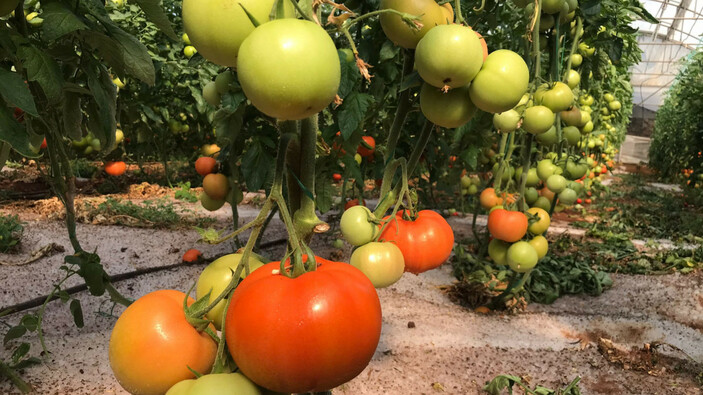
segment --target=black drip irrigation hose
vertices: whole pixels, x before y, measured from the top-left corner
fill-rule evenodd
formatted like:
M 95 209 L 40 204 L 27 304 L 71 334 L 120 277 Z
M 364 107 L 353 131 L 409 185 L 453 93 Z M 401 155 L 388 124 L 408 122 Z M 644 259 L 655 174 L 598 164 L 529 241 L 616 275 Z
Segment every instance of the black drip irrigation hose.
M 170 265 L 140 269 L 133 271 L 110 276 L 109 279 L 112 284 L 122 281 L 133 279 L 147 274 L 151 274 L 187 266 L 196 266 L 203 263 L 210 263 L 213 259 L 206 259 L 198 262 L 182 262 Z M 39 307 L 45 302 L 49 295 L 43 295 L 24 302 L 9 306 L 0 308 L 0 316 L 16 313 Z M 289 242 L 287 238 L 282 238 L 262 243 L 259 248 L 262 250 Z M 87 290 L 87 286 L 84 282 L 83 284 L 63 289 L 68 295 L 73 295 Z M 58 293 L 49 300 L 51 301 L 59 299 Z

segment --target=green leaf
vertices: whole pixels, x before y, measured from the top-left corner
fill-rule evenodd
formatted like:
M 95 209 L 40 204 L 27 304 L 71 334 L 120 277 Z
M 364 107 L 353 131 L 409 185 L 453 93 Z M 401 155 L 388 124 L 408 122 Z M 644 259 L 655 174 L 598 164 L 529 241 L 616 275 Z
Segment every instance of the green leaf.
M 70 300 L 70 295 L 65 290 L 61 290 L 58 294 L 59 297 L 62 302 L 65 303 L 69 300 Z
M 344 139 L 347 140 L 351 134 L 359 128 L 366 114 L 366 112 L 374 100 L 372 96 L 367 94 L 354 92 L 346 98 L 338 115 L 340 130 Z
M 2 103 L 0 101 L 0 140 L 7 142 L 16 151 L 22 155 L 28 157 L 37 157 L 36 153 L 31 150 L 29 136 L 26 129 L 15 119 L 10 109 Z
M 21 361 L 26 355 L 29 352 L 30 348 L 30 344 L 28 343 L 21 343 L 15 350 L 12 355 L 11 357 L 12 365 L 15 365 Z
M 248 190 L 255 191 L 263 188 L 265 183 L 272 177 L 274 159 L 270 153 L 273 152 L 264 146 L 261 140 L 255 139 L 244 154 L 242 158 L 242 172 Z
M 37 329 L 39 322 L 38 318 L 36 315 L 32 314 L 27 314 L 22 317 L 20 323 L 31 332 L 33 332 Z
M 400 91 L 404 91 L 414 87 L 418 87 L 422 85 L 423 81 L 418 72 L 415 71 L 405 77 L 402 82 L 400 87 Z
M 4 69 L 0 69 L 0 95 L 9 103 L 34 116 L 38 116 L 38 114 L 33 97 L 29 88 L 22 77 L 18 74 Z
M 235 140 L 240 131 L 243 124 L 246 105 L 241 105 L 233 112 L 224 108 L 216 111 L 213 123 L 215 128 L 218 142 L 224 143 Z
M 107 25 L 108 34 L 116 40 L 121 51 L 126 73 L 131 75 L 151 86 L 155 85 L 155 70 L 153 62 L 146 47 L 134 37 L 118 27 L 114 25 Z
M 462 154 L 462 159 L 467 166 L 468 166 L 470 170 L 476 170 L 478 166 L 478 159 L 480 152 L 479 146 L 475 145 L 470 145 Z
M 354 62 L 347 62 L 346 57 L 343 53 L 339 53 L 341 74 L 340 85 L 338 89 L 338 94 L 343 100 L 350 94 L 361 78 L 361 76 Z
M 82 308 L 79 300 L 77 299 L 73 299 L 70 304 L 70 309 L 71 313 L 73 316 L 75 325 L 79 328 L 81 328 L 84 326 L 84 322 Z
M 88 85 L 93 96 L 94 100 L 88 104 L 89 126 L 91 131 L 100 141 L 103 148 L 111 147 L 114 143 L 116 126 L 115 116 L 116 110 L 116 100 L 117 96 L 116 89 L 109 75 L 103 66 L 95 61 L 92 57 L 88 57 L 87 66 L 83 68 L 88 78 Z
M 15 339 L 17 339 L 23 336 L 27 331 L 27 330 L 24 326 L 20 325 L 19 326 L 15 326 L 9 329 L 7 333 L 5 335 L 3 341 L 4 345 L 11 341 Z
M 381 49 L 379 54 L 380 58 L 380 61 L 383 61 L 392 59 L 396 57 L 398 52 L 398 47 L 392 44 L 390 41 L 386 40 L 383 45 Z
M 504 389 L 508 389 L 510 394 L 512 394 L 512 387 L 515 381 L 520 381 L 518 377 L 501 375 L 496 377 L 482 389 L 491 395 L 501 395 Z
M 100 259 L 97 255 L 84 252 L 77 255 L 71 255 L 64 258 L 66 262 L 79 266 L 78 274 L 84 279 L 90 293 L 95 296 L 102 296 L 105 292 L 105 282 L 107 275 L 100 263 Z
M 580 3 L 580 9 L 586 17 L 592 17 L 600 14 L 601 8 L 601 0 L 587 0 Z
M 104 58 L 106 64 L 110 66 L 117 75 L 124 76 L 125 72 L 125 64 L 121 50 L 116 40 L 102 33 L 91 30 L 91 31 L 82 32 L 81 36 L 86 43 L 101 56 Z
M 325 213 L 331 209 L 333 203 L 333 199 L 335 192 L 335 188 L 329 180 L 331 180 L 331 176 L 330 173 L 325 172 L 317 175 L 317 181 L 315 185 L 316 201 L 316 205 L 321 213 Z
M 63 109 L 63 126 L 67 136 L 74 140 L 79 140 L 82 136 L 82 132 L 81 127 L 83 118 L 81 106 L 81 96 L 75 93 L 66 91 L 64 94 L 65 98 L 62 105 Z
M 179 40 L 173 28 L 171 23 L 163 9 L 163 5 L 161 0 L 134 0 L 142 10 L 148 19 L 170 38 L 174 40 Z
M 61 2 L 60 1 L 42 3 L 42 17 L 44 21 L 42 25 L 43 37 L 47 42 L 52 42 L 67 34 L 88 28 L 83 21 Z
M 57 63 L 43 51 L 33 46 L 24 46 L 19 49 L 19 54 L 23 61 L 27 72 L 28 80 L 37 82 L 41 87 L 51 104 L 58 104 L 62 99 L 63 78 L 59 67 Z

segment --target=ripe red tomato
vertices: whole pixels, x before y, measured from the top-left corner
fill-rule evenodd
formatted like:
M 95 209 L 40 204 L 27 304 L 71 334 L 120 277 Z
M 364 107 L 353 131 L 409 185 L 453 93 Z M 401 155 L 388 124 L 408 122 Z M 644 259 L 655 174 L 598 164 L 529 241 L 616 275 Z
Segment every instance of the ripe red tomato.
M 349 264 L 329 261 L 316 257 L 317 269 L 292 279 L 279 273 L 280 262 L 269 263 L 253 272 L 241 283 L 233 294 L 226 318 L 226 339 L 229 350 L 241 372 L 260 386 L 276 392 L 293 393 L 319 392 L 329 390 L 351 380 L 363 371 L 375 352 L 380 336 L 382 322 L 380 301 L 370 280 L 360 271 Z
M 396 218 L 390 222 L 382 234 L 380 240 L 394 243 L 401 249 L 405 262 L 405 271 L 417 274 L 436 268 L 448 259 L 454 246 L 454 236 L 452 228 L 440 214 L 430 210 L 424 210 L 419 212 L 415 220 L 404 220 L 402 212 L 398 212 Z M 383 219 L 388 221 L 390 216 Z
M 113 176 L 119 176 L 125 173 L 126 169 L 126 163 L 123 161 L 110 161 L 112 162 L 107 162 L 104 167 L 107 174 Z
M 488 228 L 490 233 L 496 238 L 510 243 L 518 241 L 526 234 L 528 226 L 528 220 L 524 213 L 517 211 L 510 211 L 503 209 L 497 209 L 490 212 L 488 219 Z
M 46 138 L 44 138 L 40 146 L 40 149 L 46 149 L 47 147 L 47 143 Z
M 363 157 L 368 157 L 373 155 L 375 150 L 375 140 L 373 137 L 369 136 L 363 136 L 362 138 L 363 142 L 359 146 L 357 150 L 357 153 Z M 368 148 L 363 144 L 365 143 L 371 148 Z
M 182 258 L 183 262 L 191 263 L 196 261 L 200 258 L 201 258 L 202 254 L 199 250 L 195 249 L 189 249 L 184 253 Z
M 128 307 L 117 320 L 112 332 L 109 345 L 109 358 L 111 367 L 116 378 L 122 387 L 132 394 L 147 395 L 162 395 L 171 387 L 182 380 L 194 378 L 194 374 L 188 368 L 204 374 L 210 371 L 215 359 L 218 344 L 205 332 L 197 332 L 187 321 L 183 309 L 184 293 L 173 290 L 160 290 L 148 294 L 140 298 Z M 189 305 L 194 302 L 193 298 L 188 298 Z
M 15 107 L 14 112 L 14 118 L 19 122 L 23 122 L 24 120 L 24 111 L 17 107 Z
M 357 199 L 351 199 L 346 202 L 345 205 L 344 209 L 345 211 L 350 209 L 351 208 L 359 205 L 359 200 Z M 360 205 L 365 206 L 365 201 L 363 198 Z
M 333 180 L 336 182 L 338 182 L 342 180 L 342 175 L 338 173 L 334 173 L 333 176 Z

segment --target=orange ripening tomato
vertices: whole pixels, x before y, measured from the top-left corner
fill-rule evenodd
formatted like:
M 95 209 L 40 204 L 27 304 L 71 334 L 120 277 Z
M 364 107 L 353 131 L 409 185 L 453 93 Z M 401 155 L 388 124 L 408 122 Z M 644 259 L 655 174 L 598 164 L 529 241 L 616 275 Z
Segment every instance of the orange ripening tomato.
M 264 265 L 247 276 L 233 293 L 225 322 L 226 342 L 232 357 L 243 374 L 257 384 L 272 391 L 286 393 L 302 393 L 327 391 L 356 377 L 369 363 L 378 345 L 382 322 L 380 301 L 371 281 L 358 269 L 346 263 L 334 262 L 316 257 L 317 269 L 292 279 L 279 273 L 280 261 Z
M 527 232 L 528 226 L 528 220 L 524 213 L 517 211 L 510 211 L 502 209 L 496 209 L 489 214 L 488 221 L 488 229 L 492 236 L 503 241 L 513 243 L 523 238 Z
M 363 157 L 368 157 L 373 155 L 375 150 L 375 139 L 370 136 L 363 136 L 362 139 L 363 142 L 360 144 L 356 152 Z M 366 147 L 368 144 L 369 148 Z
M 485 209 L 489 209 L 495 206 L 503 204 L 503 199 L 498 196 L 495 192 L 494 188 L 486 188 L 481 192 L 480 197 L 480 202 L 481 206 Z
M 205 332 L 198 332 L 187 322 L 183 308 L 183 301 L 186 296 L 183 292 L 172 290 L 159 290 L 143 296 L 130 305 L 121 315 L 114 326 L 109 343 L 109 355 L 110 365 L 117 380 L 124 389 L 135 395 L 163 395 L 170 387 L 183 380 L 196 378 L 189 368 L 203 374 L 209 373 L 215 359 L 218 344 Z M 189 305 L 194 302 L 193 298 L 188 298 Z
M 214 158 L 205 156 L 206 157 L 201 157 L 196 160 L 195 165 L 196 172 L 203 177 L 214 172 L 217 167 L 217 162 Z
M 398 212 L 395 219 L 391 220 L 387 227 L 381 235 L 379 240 L 395 243 L 402 252 L 405 262 L 405 271 L 410 273 L 417 274 L 436 268 L 448 259 L 454 246 L 454 234 L 452 228 L 440 214 L 430 210 L 423 210 L 418 213 L 416 220 L 404 220 L 402 212 Z M 388 221 L 391 216 L 386 216 L 383 221 Z
M 107 162 L 104 167 L 107 174 L 113 176 L 119 176 L 125 173 L 126 169 L 126 163 L 123 161 L 110 161 L 112 162 Z

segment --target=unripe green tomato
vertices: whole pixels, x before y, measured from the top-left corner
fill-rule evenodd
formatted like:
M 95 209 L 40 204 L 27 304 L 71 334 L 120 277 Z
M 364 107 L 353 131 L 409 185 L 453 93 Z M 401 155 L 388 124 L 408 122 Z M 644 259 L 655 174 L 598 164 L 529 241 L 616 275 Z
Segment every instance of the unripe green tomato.
M 589 120 L 580 130 L 582 135 L 587 135 L 593 131 L 594 127 L 594 126 L 593 122 Z
M 476 108 L 471 101 L 468 86 L 460 87 L 452 89 L 445 93 L 440 89 L 426 83 L 421 87 L 420 100 L 420 107 L 423 114 L 428 120 L 437 125 L 447 128 L 455 128 L 466 124 L 473 116 L 476 112 Z
M 571 60 L 572 67 L 579 67 L 582 63 L 583 59 L 582 55 L 578 54 L 572 54 L 570 58 Z
M 519 121 L 520 121 L 521 117 L 519 113 L 513 109 L 507 111 L 499 113 L 494 114 L 493 120 L 493 124 L 496 129 L 500 132 L 504 133 L 508 133 L 517 130 Z
M 580 84 L 581 77 L 579 73 L 576 71 L 572 69 L 573 70 L 569 70 L 567 77 L 567 84 L 569 88 L 574 89 Z
M 525 200 L 528 205 L 532 205 L 536 202 L 539 197 L 538 191 L 533 187 L 530 187 L 526 189 L 525 194 Z
M 94 151 L 100 151 L 101 149 L 101 143 L 99 139 L 96 138 L 92 140 L 90 144 Z
M 292 19 L 279 19 L 260 25 L 246 38 L 239 49 L 237 64 L 238 79 L 246 96 L 256 108 L 265 114 L 283 120 L 300 120 L 316 114 L 324 109 L 335 99 L 341 79 L 340 59 L 334 43 L 329 35 L 320 25 L 306 20 Z
M 523 241 L 519 241 L 508 247 L 507 256 L 508 263 L 511 269 L 519 273 L 523 273 L 532 269 L 537 263 L 539 259 L 538 254 L 534 247 L 527 242 Z
M 555 115 L 548 107 L 539 105 L 527 108 L 525 111 L 522 127 L 525 131 L 535 135 L 538 135 L 548 131 L 551 126 L 553 126 L 555 119 Z
M 554 25 L 555 23 L 555 19 L 553 15 L 549 14 L 545 14 L 543 13 L 540 18 L 539 29 L 540 32 L 546 32 L 551 29 Z
M 473 184 L 468 187 L 468 193 L 469 195 L 473 195 L 477 194 L 478 190 L 478 189 L 477 185 L 473 185 Z
M 361 165 L 362 160 L 362 156 L 361 155 L 357 153 L 358 154 L 355 154 L 354 158 L 358 165 Z
M 480 71 L 483 64 L 483 49 L 477 34 L 469 27 L 456 24 L 436 26 L 428 31 L 422 39 L 418 42 L 415 54 L 415 62 L 418 72 L 424 81 L 437 88 L 442 88 L 446 86 L 450 88 L 458 88 L 467 87 Z
M 548 242 L 546 238 L 542 235 L 538 235 L 533 238 L 528 242 L 536 251 L 538 255 L 538 260 L 543 258 L 547 254 L 548 250 Z
M 230 90 L 230 85 L 234 80 L 235 78 L 233 73 L 227 70 L 217 75 L 215 79 L 216 90 L 220 95 L 224 95 L 226 93 Z
M 544 159 L 539 161 L 537 165 L 536 172 L 538 176 L 541 180 L 546 181 L 550 176 L 554 175 L 557 167 L 550 159 Z
M 120 129 L 116 129 L 115 136 L 115 144 L 120 144 L 124 139 L 124 134 L 122 130 Z
M 382 0 L 380 3 L 380 9 L 392 9 L 412 15 L 422 16 L 420 22 L 423 26 L 419 30 L 413 29 L 404 22 L 398 14 L 382 13 L 379 19 L 381 26 L 386 36 L 394 43 L 404 48 L 413 49 L 417 46 L 419 41 L 433 28 L 438 25 L 447 23 L 446 19 L 441 7 L 433 0 Z
M 604 98 L 607 102 L 611 102 L 615 100 L 615 96 L 610 93 L 606 93 L 605 95 L 604 93 Z
M 621 104 L 619 101 L 615 100 L 608 103 L 609 110 L 617 111 L 621 109 Z
M 543 146 L 552 146 L 558 143 L 558 135 L 555 127 L 553 126 L 546 132 L 536 136 L 536 140 Z
M 562 175 L 554 174 L 549 177 L 546 181 L 546 185 L 549 190 L 557 194 L 561 192 L 566 189 L 566 185 L 567 181 Z
M 551 202 L 546 197 L 542 196 L 540 196 L 531 207 L 536 207 L 541 208 L 546 211 L 549 211 L 551 207 Z
M 218 93 L 216 82 L 212 81 L 206 84 L 203 89 L 203 97 L 206 102 L 212 106 L 219 107 L 221 101 L 221 97 L 219 91 Z
M 576 201 L 578 197 L 576 192 L 572 189 L 567 188 L 560 192 L 558 196 L 559 202 L 563 204 L 568 206 L 573 205 Z
M 187 45 L 191 45 L 191 43 L 190 41 L 187 33 L 183 33 L 182 37 L 182 41 Z
M 494 239 L 489 242 L 488 249 L 488 253 L 491 258 L 496 264 L 501 265 L 507 265 L 507 251 L 511 244 L 498 239 Z
M 215 211 L 221 208 L 224 204 L 226 200 L 217 200 L 213 199 L 206 194 L 208 193 L 202 192 L 199 197 L 202 207 L 209 211 Z
M 222 256 L 209 264 L 201 273 L 196 284 L 196 299 L 200 299 L 210 293 L 209 300 L 211 304 L 227 287 L 230 283 L 236 270 L 242 259 L 242 254 L 235 253 Z M 221 330 L 227 301 L 223 299 L 214 306 L 205 316 L 212 321 L 216 329 Z M 249 257 L 249 267 L 250 273 L 265 264 L 252 256 Z M 246 272 L 243 268 L 239 278 L 243 280 L 246 276 Z
M 188 58 L 190 58 L 196 54 L 197 52 L 196 48 L 193 46 L 186 46 L 183 51 L 184 55 Z
M 471 178 L 465 175 L 461 177 L 461 184 L 462 188 L 467 188 L 472 185 L 472 181 Z
M 486 58 L 479 72 L 471 83 L 470 88 L 471 99 L 474 105 L 485 112 L 498 113 L 514 108 L 521 100 L 527 91 L 529 80 L 529 71 L 525 62 L 521 56 L 514 52 L 507 50 L 495 50 Z
M 580 131 L 577 127 L 573 126 L 567 126 L 562 129 L 562 134 L 567 143 L 570 147 L 575 145 L 581 140 L 581 135 Z
M 526 186 L 531 187 L 535 187 L 539 184 L 540 180 L 536 168 L 530 168 L 528 171 L 527 175 Z
M 566 3 L 565 0 L 542 0 L 542 12 L 548 14 L 555 14 L 561 12 L 564 4 Z
M 352 246 L 360 246 L 369 243 L 375 238 L 378 233 L 378 227 L 372 221 L 376 219 L 372 212 L 365 206 L 358 205 L 352 207 L 345 211 L 341 218 L 340 225 L 344 237 Z
M 93 147 L 91 146 L 87 146 L 83 151 L 85 155 L 89 155 L 93 153 L 94 151 Z
M 370 242 L 356 249 L 353 253 L 350 259 L 350 264 L 358 269 L 370 279 L 375 288 L 382 288 L 387 287 L 397 282 L 402 276 L 405 270 L 405 263 L 403 255 L 401 251 L 394 243 L 380 242 Z

